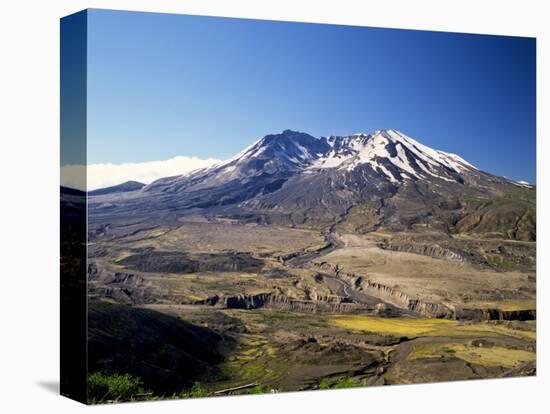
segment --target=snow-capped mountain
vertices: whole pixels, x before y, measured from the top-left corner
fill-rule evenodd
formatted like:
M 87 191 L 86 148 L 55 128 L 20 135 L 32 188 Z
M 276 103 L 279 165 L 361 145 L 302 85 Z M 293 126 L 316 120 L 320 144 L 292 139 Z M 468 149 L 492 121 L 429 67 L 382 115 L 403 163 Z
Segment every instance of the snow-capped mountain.
M 391 130 L 378 130 L 371 134 L 362 133 L 344 137 L 338 136 L 330 136 L 327 141 L 331 148 L 326 154 L 312 163 L 311 168 L 336 168 L 351 171 L 363 164 L 369 164 L 392 182 L 415 178 L 420 179 L 430 176 L 451 181 L 456 180 L 456 175 L 468 170 L 475 170 L 475 167 L 457 155 L 435 150 L 426 146 L 398 131 Z
M 534 189 L 528 185 L 511 181 L 479 170 L 460 156 L 431 148 L 398 131 L 389 129 L 346 136 L 316 138 L 308 134 L 289 130 L 265 136 L 230 159 L 209 167 L 178 176 L 160 179 L 123 198 L 97 199 L 90 206 L 91 210 L 100 213 L 103 205 L 108 205 L 114 212 L 118 207 L 121 213 L 150 212 L 184 214 L 188 212 L 216 215 L 224 215 L 256 221 L 278 222 L 293 225 L 324 226 L 356 220 L 363 232 L 374 228 L 408 229 L 424 226 L 450 232 L 483 228 L 485 233 L 496 229 L 507 237 L 530 239 L 534 237 Z
M 304 170 L 320 157 L 324 155 L 330 148 L 325 139 L 317 139 L 305 133 L 287 130 L 279 134 L 268 135 L 260 139 L 233 157 L 212 166 L 179 176 L 160 179 L 147 186 L 143 191 L 150 192 L 175 192 L 183 190 L 196 190 L 218 186 L 230 183 L 236 180 L 245 184 L 253 180 L 258 180 L 267 184 L 273 179 L 278 182 Z
M 230 159 L 209 167 L 180 176 L 161 179 L 147 186 L 144 191 L 159 191 L 168 192 L 194 188 L 198 189 L 216 186 L 236 180 L 249 181 L 254 178 L 286 178 L 299 173 L 310 174 L 328 169 L 352 171 L 360 167 L 368 166 L 383 179 L 395 184 L 407 179 L 423 179 L 431 177 L 449 181 L 461 181 L 460 174 L 476 168 L 472 165 L 456 155 L 432 149 L 407 136 L 400 132 L 391 129 L 375 131 L 371 134 L 357 134 L 349 136 L 333 136 L 317 139 L 305 133 L 286 130 L 279 134 L 266 135 Z
M 290 130 L 285 130 L 280 134 L 268 135 L 262 138 L 229 160 L 221 163 L 221 166 L 240 166 L 248 162 L 256 160 L 266 160 L 263 164 L 263 169 L 268 169 L 272 166 L 284 166 L 291 170 L 297 170 L 305 168 L 328 151 L 329 147 L 325 139 L 317 139 L 305 133 L 297 132 Z

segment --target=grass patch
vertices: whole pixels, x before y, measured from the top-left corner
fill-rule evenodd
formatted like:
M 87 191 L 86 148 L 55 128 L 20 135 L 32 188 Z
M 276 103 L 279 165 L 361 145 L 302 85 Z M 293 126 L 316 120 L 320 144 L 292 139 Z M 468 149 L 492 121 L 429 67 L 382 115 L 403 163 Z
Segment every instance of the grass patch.
M 236 393 L 236 394 L 243 395 L 259 394 L 274 393 L 278 392 L 277 390 L 267 386 L 262 385 L 258 385 L 256 386 L 251 388 L 245 389 Z
M 284 312 L 267 310 L 263 310 L 258 313 L 259 318 L 259 322 L 264 324 L 271 325 L 280 322 L 287 323 L 293 321 L 301 320 L 301 316 L 299 315 L 288 312 Z
M 288 369 L 288 361 L 280 359 L 276 357 L 276 350 L 273 346 L 266 338 L 259 335 L 246 334 L 241 336 L 238 348 L 228 359 L 222 366 L 224 374 L 230 379 L 228 387 L 234 383 L 251 382 L 257 382 L 263 384 L 272 384 L 284 374 Z M 257 393 L 264 393 L 264 391 L 257 390 Z
M 445 326 L 452 325 L 453 321 L 442 319 L 423 319 L 401 318 L 389 318 L 352 315 L 348 316 L 338 316 L 330 319 L 329 323 L 336 326 L 356 331 L 371 332 L 376 332 L 382 334 L 396 336 L 423 336 L 432 333 L 441 327 Z
M 518 267 L 520 265 L 511 259 L 503 256 L 487 256 L 485 259 L 485 263 L 489 266 L 499 268 L 509 268 L 513 269 Z
M 206 397 L 211 395 L 211 392 L 204 388 L 199 382 L 195 382 L 189 390 L 186 390 L 182 392 L 179 396 L 181 398 L 201 398 Z
M 335 326 L 359 332 L 376 332 L 384 335 L 413 337 L 426 336 L 474 337 L 485 336 L 511 336 L 517 338 L 532 340 L 536 340 L 536 332 L 532 331 L 513 329 L 503 325 L 487 323 L 472 323 L 455 321 L 453 320 L 428 318 L 424 319 L 402 318 L 390 318 L 371 316 L 349 315 L 351 316 L 338 316 L 330 318 L 328 322 Z
M 510 349 L 502 347 L 492 347 L 482 348 L 460 343 L 448 343 L 446 344 L 426 344 L 416 345 L 410 355 L 409 353 L 408 359 L 412 360 L 425 359 L 438 359 L 447 356 L 452 355 L 467 362 L 488 367 L 499 367 L 512 368 L 523 363 L 535 360 L 537 355 L 535 353 L 523 350 Z
M 127 401 L 145 393 L 141 379 L 134 377 L 129 374 L 108 374 L 98 372 L 88 375 L 88 400 L 93 404 L 109 401 L 119 401 L 123 400 Z
M 527 330 L 513 329 L 503 325 L 488 323 L 464 323 L 456 322 L 452 325 L 433 332 L 432 336 L 474 337 L 485 336 L 510 336 L 515 338 L 531 340 L 536 340 L 536 332 Z
M 337 379 L 323 378 L 319 384 L 319 388 L 323 390 L 332 389 L 340 389 L 361 387 L 365 385 L 360 382 L 350 377 L 341 377 Z
M 520 300 L 508 300 L 492 302 L 482 302 L 478 304 L 473 304 L 477 307 L 488 309 L 499 309 L 503 311 L 511 311 L 532 310 L 536 310 L 536 301 L 531 299 L 527 299 L 523 300 L 519 299 Z

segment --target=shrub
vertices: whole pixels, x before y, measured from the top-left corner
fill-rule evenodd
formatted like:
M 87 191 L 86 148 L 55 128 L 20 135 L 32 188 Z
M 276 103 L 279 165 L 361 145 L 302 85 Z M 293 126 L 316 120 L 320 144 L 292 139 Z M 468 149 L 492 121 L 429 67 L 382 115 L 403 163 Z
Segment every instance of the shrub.
M 334 381 L 327 378 L 323 378 L 319 384 L 319 388 L 324 390 L 329 389 L 337 389 L 352 388 L 365 386 L 363 384 L 357 381 L 350 377 L 341 377 Z
M 319 388 L 323 390 L 330 389 L 331 383 L 331 381 L 327 378 L 323 378 L 320 383 Z
M 179 396 L 182 398 L 197 398 L 206 397 L 210 395 L 210 393 L 205 389 L 202 386 L 199 382 L 195 382 L 191 388 L 191 389 L 185 391 Z
M 129 374 L 108 374 L 97 372 L 88 376 L 88 398 L 90 402 L 97 403 L 109 400 L 130 400 L 138 394 L 144 393 L 143 384 L 141 379 L 134 377 Z

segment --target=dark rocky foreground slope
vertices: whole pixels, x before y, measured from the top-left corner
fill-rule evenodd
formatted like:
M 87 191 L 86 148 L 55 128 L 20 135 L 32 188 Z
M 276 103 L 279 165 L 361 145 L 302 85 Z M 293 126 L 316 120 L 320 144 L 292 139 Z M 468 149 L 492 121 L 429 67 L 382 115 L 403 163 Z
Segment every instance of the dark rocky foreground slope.
M 184 388 L 205 377 L 214 377 L 219 373 L 217 366 L 223 359 L 222 349 L 229 350 L 233 345 L 232 340 L 207 328 L 194 325 L 171 316 L 151 310 L 96 301 L 89 303 L 88 324 L 88 347 L 89 351 L 88 368 L 90 373 L 97 372 L 113 373 L 124 372 L 142 379 L 146 387 L 159 393 L 169 395 L 180 392 Z

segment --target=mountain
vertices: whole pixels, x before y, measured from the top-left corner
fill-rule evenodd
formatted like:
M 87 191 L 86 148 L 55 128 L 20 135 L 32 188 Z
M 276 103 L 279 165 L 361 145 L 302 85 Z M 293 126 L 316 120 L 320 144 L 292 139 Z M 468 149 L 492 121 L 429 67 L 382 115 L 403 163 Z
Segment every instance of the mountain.
M 279 134 L 267 135 L 229 160 L 179 176 L 163 178 L 148 185 L 123 200 L 107 199 L 111 212 L 140 211 L 144 214 L 162 211 L 178 214 L 189 212 L 227 216 L 240 220 L 324 228 L 337 225 L 351 232 L 367 232 L 377 230 L 400 231 L 438 231 L 448 233 L 476 233 L 483 236 L 535 240 L 535 189 L 531 186 L 481 171 L 457 155 L 433 149 L 398 131 L 390 129 L 366 134 L 317 138 L 305 133 L 286 130 Z M 101 203 L 91 208 L 92 213 L 101 213 Z
M 331 168 L 344 169 L 351 171 L 363 164 L 368 164 L 383 175 L 391 182 L 396 182 L 411 178 L 422 179 L 427 175 L 449 181 L 460 181 L 460 173 L 469 170 L 475 170 L 475 167 L 456 155 L 434 150 L 395 130 L 382 130 L 369 134 L 358 134 L 345 137 L 335 136 L 329 137 L 327 141 L 331 147 L 330 151 L 311 166 L 312 169 L 321 168 Z
M 109 194 L 116 193 L 126 192 L 139 190 L 145 186 L 145 184 L 135 181 L 129 181 L 116 185 L 87 192 L 89 196 L 93 196 Z
M 152 194 L 158 193 L 187 194 L 189 203 L 201 208 L 217 205 L 226 205 L 233 204 L 276 191 L 291 177 L 303 171 L 317 159 L 327 152 L 330 148 L 326 140 L 320 140 L 304 133 L 287 130 L 280 134 L 268 135 L 259 140 L 232 158 L 207 168 L 185 175 L 160 179 L 146 186 L 142 191 Z

